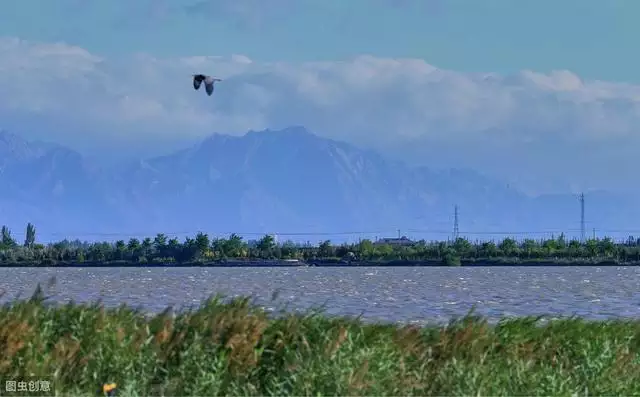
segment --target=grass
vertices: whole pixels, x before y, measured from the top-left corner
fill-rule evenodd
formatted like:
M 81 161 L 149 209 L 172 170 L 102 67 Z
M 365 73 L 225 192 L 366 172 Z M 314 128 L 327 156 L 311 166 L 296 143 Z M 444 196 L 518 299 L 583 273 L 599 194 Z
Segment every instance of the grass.
M 175 314 L 168 310 L 153 317 L 127 307 L 108 309 L 99 304 L 48 306 L 39 288 L 31 299 L 8 304 L 0 309 L 0 379 L 20 379 L 30 376 L 53 379 L 56 395 L 94 395 L 103 383 L 116 382 L 120 395 L 410 395 L 489 395 L 493 396 L 606 395 L 640 395 L 640 322 L 622 321 L 590 322 L 575 318 L 540 323 L 536 318 L 504 320 L 494 326 L 471 314 L 444 327 L 399 326 L 388 324 L 364 324 L 355 319 L 331 318 L 315 312 L 302 315 L 286 314 L 274 318 L 245 298 L 226 301 L 216 298 L 203 303 L 198 309 Z

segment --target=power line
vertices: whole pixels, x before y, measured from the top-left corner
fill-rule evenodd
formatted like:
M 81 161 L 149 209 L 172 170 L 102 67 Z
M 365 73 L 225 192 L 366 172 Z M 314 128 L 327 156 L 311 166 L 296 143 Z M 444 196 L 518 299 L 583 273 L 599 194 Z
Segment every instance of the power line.
M 153 237 L 160 233 L 169 236 L 193 236 L 200 232 L 209 234 L 209 236 L 218 236 L 235 234 L 241 236 L 256 236 L 261 237 L 267 234 L 276 234 L 284 237 L 307 236 L 332 236 L 365 235 L 393 235 L 398 233 L 399 229 L 390 228 L 379 230 L 363 230 L 320 232 L 303 231 L 275 232 L 244 232 L 240 231 L 230 232 L 207 231 L 203 229 L 188 231 L 167 231 L 158 233 L 157 231 L 137 232 L 69 232 L 65 233 L 59 232 L 38 232 L 37 236 L 58 237 L 69 239 L 77 237 L 120 237 L 143 236 Z M 459 230 L 459 212 L 454 212 L 454 236 L 471 235 L 503 235 L 507 236 L 524 235 L 545 235 L 580 232 L 581 238 L 586 232 L 582 224 L 580 229 L 554 229 L 532 230 L 501 230 L 489 231 Z M 405 229 L 408 233 L 419 234 L 451 235 L 451 229 Z M 598 229 L 601 234 L 635 234 L 640 235 L 640 229 Z M 12 236 L 21 237 L 26 234 L 22 231 L 16 232 L 12 231 Z
M 324 232 L 248 232 L 237 231 L 231 232 L 207 231 L 204 229 L 189 231 L 167 231 L 159 232 L 155 231 L 141 232 L 65 232 L 42 232 L 37 234 L 55 237 L 85 236 L 96 237 L 115 237 L 138 236 L 156 236 L 157 234 L 170 235 L 194 235 L 198 233 L 206 233 L 210 235 L 229 235 L 233 234 L 245 236 L 261 236 L 268 235 L 291 236 L 321 236 L 344 235 L 382 234 L 391 234 L 396 233 L 401 229 L 393 229 L 366 231 L 346 231 Z M 11 231 L 13 236 L 21 236 L 26 234 L 23 232 L 17 232 Z
M 392 229 L 372 231 L 346 231 L 324 232 L 245 232 L 226 232 L 208 231 L 202 230 L 171 232 L 122 232 L 118 233 L 100 232 L 71 232 L 67 233 L 55 232 L 48 233 L 43 231 L 36 234 L 41 235 L 66 237 L 73 236 L 111 237 L 126 236 L 156 236 L 157 234 L 172 235 L 194 235 L 200 232 L 212 235 L 230 235 L 232 234 L 254 236 L 263 236 L 269 234 L 276 234 L 282 236 L 321 236 L 342 235 L 387 234 L 397 234 L 399 229 Z M 458 236 L 471 234 L 475 235 L 482 234 L 490 235 L 493 234 L 515 235 L 522 234 L 557 234 L 582 231 L 579 229 L 552 229 L 530 230 L 504 230 L 488 231 L 458 230 Z M 408 232 L 423 234 L 451 234 L 451 230 L 441 229 L 404 229 Z M 598 229 L 603 233 L 630 233 L 640 234 L 640 229 Z M 17 232 L 11 231 L 13 236 L 21 236 L 26 234 L 23 232 Z

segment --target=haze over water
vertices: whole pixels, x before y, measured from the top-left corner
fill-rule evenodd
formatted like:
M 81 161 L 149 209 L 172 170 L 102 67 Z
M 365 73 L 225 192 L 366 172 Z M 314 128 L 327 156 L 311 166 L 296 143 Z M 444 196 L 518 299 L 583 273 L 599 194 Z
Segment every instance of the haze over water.
M 332 268 L 310 267 L 304 268 L 44 268 L 35 269 L 9 268 L 0 269 L 0 289 L 5 293 L 0 299 L 4 303 L 17 297 L 28 298 L 39 282 L 54 302 L 72 301 L 83 302 L 101 300 L 108 306 L 117 306 L 123 303 L 140 307 L 147 311 L 160 311 L 171 305 L 177 308 L 198 304 L 209 296 L 219 293 L 228 296 L 253 296 L 258 303 L 270 309 L 287 308 L 291 310 L 302 310 L 323 305 L 329 315 L 361 316 L 365 321 L 440 323 L 464 315 L 475 305 L 475 312 L 495 321 L 504 316 L 549 315 L 554 317 L 576 315 L 590 319 L 640 317 L 640 267 L 514 267 L 492 268 Z M 45 287 L 52 276 L 57 279 L 52 288 Z M 274 292 L 278 292 L 276 300 L 271 300 Z

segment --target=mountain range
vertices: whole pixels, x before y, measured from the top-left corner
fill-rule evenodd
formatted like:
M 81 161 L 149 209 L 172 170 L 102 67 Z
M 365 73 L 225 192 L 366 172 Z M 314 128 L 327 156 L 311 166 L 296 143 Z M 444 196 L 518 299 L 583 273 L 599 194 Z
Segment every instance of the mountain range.
M 247 235 L 269 233 L 294 234 L 326 234 L 327 238 L 354 237 L 395 233 L 396 229 L 415 238 L 446 239 L 453 228 L 454 206 L 459 206 L 459 231 L 502 235 L 517 232 L 565 231 L 576 236 L 580 227 L 580 204 L 575 194 L 531 197 L 498 180 L 491 179 L 472 170 L 456 169 L 437 171 L 424 167 L 413 167 L 346 143 L 319 137 L 299 126 L 281 130 L 250 131 L 242 137 L 214 134 L 195 145 L 166 155 L 106 168 L 70 149 L 56 144 L 28 141 L 6 131 L 0 133 L 0 224 L 9 225 L 18 236 L 27 222 L 35 223 L 41 236 L 53 239 L 68 237 L 90 238 L 100 235 L 122 236 L 206 232 L 212 234 L 236 232 Z M 588 231 L 597 228 L 598 233 L 637 228 L 640 215 L 636 198 L 605 192 L 587 192 L 585 202 Z M 481 234 L 469 234 L 473 238 L 484 238 Z M 632 232 L 619 232 L 620 237 Z

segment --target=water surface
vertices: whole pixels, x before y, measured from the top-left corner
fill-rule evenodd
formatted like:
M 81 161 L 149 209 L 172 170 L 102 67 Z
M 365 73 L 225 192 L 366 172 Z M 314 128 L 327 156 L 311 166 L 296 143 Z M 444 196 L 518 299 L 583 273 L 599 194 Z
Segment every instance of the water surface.
M 29 297 L 39 282 L 45 287 L 51 277 L 56 277 L 56 284 L 46 291 L 55 301 L 64 302 L 71 300 L 83 302 L 101 299 L 106 305 L 115 306 L 125 303 L 152 311 L 160 311 L 170 305 L 176 307 L 196 305 L 209 296 L 219 293 L 229 296 L 254 296 L 258 303 L 272 309 L 287 305 L 290 310 L 324 306 L 327 313 L 335 315 L 363 316 L 365 320 L 413 322 L 442 322 L 466 314 L 474 305 L 477 313 L 495 320 L 505 316 L 541 315 L 562 316 L 577 315 L 595 319 L 619 317 L 640 317 L 640 267 L 486 267 L 482 268 L 464 267 L 448 268 L 408 267 L 334 268 L 312 267 L 288 268 L 201 268 L 0 268 L 0 289 L 6 293 L 0 300 L 5 302 L 18 296 Z M 279 291 L 277 299 L 272 302 L 272 294 Z

